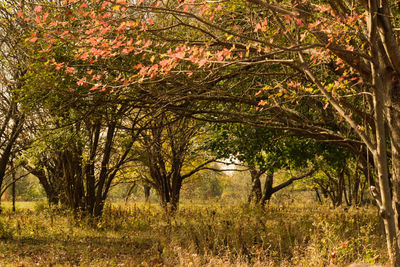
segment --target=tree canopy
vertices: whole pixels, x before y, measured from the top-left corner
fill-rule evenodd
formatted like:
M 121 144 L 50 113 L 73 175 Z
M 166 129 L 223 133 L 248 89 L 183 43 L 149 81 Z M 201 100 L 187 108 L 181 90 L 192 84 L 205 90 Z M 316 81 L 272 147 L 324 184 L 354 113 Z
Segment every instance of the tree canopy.
M 228 130 L 230 135 L 236 131 L 247 143 L 237 143 L 239 151 L 230 150 L 235 140 L 228 144 L 222 141 L 229 138 L 228 132 L 221 132 L 220 147 L 226 151 L 220 155 L 234 155 L 263 168 L 287 164 L 280 160 L 282 155 L 297 156 L 290 148 L 293 141 L 282 139 L 284 150 L 275 142 L 265 146 L 264 134 L 281 133 L 349 149 L 368 173 L 374 168 L 377 183 L 371 183 L 371 189 L 385 225 L 389 255 L 393 265 L 400 265 L 400 253 L 398 236 L 400 217 L 400 100 L 399 96 L 400 52 L 398 41 L 399 12 L 397 2 L 385 0 L 347 1 L 270 1 L 258 0 L 236 1 L 216 1 L 189 0 L 183 1 L 66 0 L 62 1 L 11 1 L 1 4 L 4 37 L 4 56 L 9 72 L 4 73 L 2 79 L 15 95 L 12 102 L 17 99 L 26 104 L 26 108 L 48 109 L 55 123 L 64 120 L 80 130 L 73 137 L 86 137 L 85 142 L 78 138 L 80 146 L 86 153 L 77 152 L 77 160 L 92 166 L 87 173 L 93 179 L 93 161 L 103 155 L 99 163 L 101 178 L 116 174 L 112 166 L 123 167 L 110 154 L 121 152 L 119 159 L 124 161 L 129 154 L 128 150 L 114 149 L 112 144 L 117 136 L 138 136 L 146 131 L 140 123 L 126 124 L 126 117 L 142 119 L 152 113 L 153 119 L 166 112 L 213 123 L 241 123 Z M 105 146 L 102 154 L 94 148 L 103 137 Z M 18 114 L 11 130 L 16 127 L 23 117 Z M 102 181 L 95 185 L 100 188 L 109 182 Z M 298 141 L 294 148 L 302 148 L 302 141 Z M 312 146 L 308 142 L 303 154 Z M 256 128 L 255 138 L 250 133 Z M 245 125 L 258 126 L 247 129 Z M 10 151 L 6 145 L 4 152 Z M 268 154 L 274 156 L 266 160 Z M 0 176 L 4 169 L 0 166 Z

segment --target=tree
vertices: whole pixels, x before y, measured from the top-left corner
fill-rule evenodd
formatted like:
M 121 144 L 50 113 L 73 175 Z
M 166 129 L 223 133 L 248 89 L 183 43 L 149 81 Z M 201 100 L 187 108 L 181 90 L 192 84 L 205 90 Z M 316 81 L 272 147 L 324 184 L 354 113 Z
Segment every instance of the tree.
M 370 0 L 355 4 L 345 1 L 329 1 L 328 5 L 315 1 L 277 1 L 249 0 L 244 2 L 205 3 L 198 5 L 194 2 L 180 3 L 173 1 L 164 4 L 158 1 L 153 5 L 144 0 L 134 3 L 101 1 L 101 7 L 94 11 L 93 6 L 81 1 L 72 1 L 71 9 L 82 7 L 78 12 L 80 24 L 87 26 L 76 31 L 64 16 L 59 24 L 64 26 L 50 29 L 43 38 L 51 41 L 52 35 L 71 39 L 81 33 L 85 34 L 76 44 L 75 55 L 89 61 L 99 58 L 120 56 L 124 52 L 133 52 L 141 56 L 143 63 L 137 65 L 137 75 L 124 80 L 128 85 L 154 78 L 161 74 L 176 72 L 190 75 L 200 67 L 220 73 L 222 69 L 228 73 L 237 66 L 260 66 L 276 79 L 269 82 L 267 89 L 272 88 L 275 96 L 259 104 L 266 108 L 278 105 L 281 109 L 285 108 L 286 99 L 294 99 L 318 96 L 336 112 L 372 155 L 377 174 L 379 187 L 375 195 L 385 227 L 389 255 L 392 265 L 400 265 L 400 256 L 397 234 L 399 227 L 400 149 L 397 145 L 400 137 L 399 112 L 398 108 L 400 100 L 397 95 L 400 69 L 400 50 L 394 29 L 398 26 L 392 15 L 398 13 L 394 1 Z M 392 177 L 393 191 L 389 187 L 387 135 L 391 140 Z M 123 39 L 128 30 L 142 41 L 133 47 L 129 38 Z M 97 38 L 106 49 L 99 49 L 98 41 L 84 50 L 80 44 L 88 44 L 92 37 Z M 125 19 L 125 25 L 119 19 L 112 23 L 105 22 L 104 18 L 114 15 Z M 164 39 L 170 43 L 169 53 L 159 49 Z M 155 17 L 162 18 L 162 24 L 154 24 Z M 359 108 L 363 98 L 369 106 Z M 37 41 L 36 35 L 27 40 L 33 43 Z M 280 78 L 283 71 L 290 79 Z M 72 12 L 65 17 L 71 18 L 76 15 Z M 44 14 L 38 14 L 42 24 Z M 286 109 L 292 116 L 297 113 Z M 36 8 L 37 13 L 41 13 L 42 8 Z M 343 141 L 346 135 L 339 134 Z M 51 42 L 47 49 L 53 49 Z M 385 122 L 389 126 L 386 133 Z M 254 77 L 260 76 L 258 71 Z M 149 36 L 155 36 L 154 41 Z
M 0 60 L 1 71 L 0 72 L 0 92 L 1 96 L 0 103 L 0 115 L 3 119 L 0 125 L 0 191 L 3 192 L 8 186 L 4 187 L 3 183 L 6 176 L 11 176 L 14 170 L 13 163 L 20 153 L 21 145 L 20 138 L 24 128 L 26 116 L 25 111 L 22 110 L 18 101 L 20 95 L 17 90 L 22 87 L 24 82 L 22 78 L 26 71 L 23 65 L 27 57 L 21 52 L 21 42 L 20 38 L 26 31 L 19 23 L 14 20 L 14 10 L 9 10 L 9 4 L 3 3 L 0 6 L 0 34 L 1 38 L 0 45 L 1 49 Z M 14 1 L 9 2 L 14 3 Z
M 274 174 L 277 170 L 284 169 L 293 169 L 306 168 L 315 157 L 314 145 L 312 141 L 308 140 L 303 140 L 290 136 L 286 136 L 280 131 L 273 130 L 267 131 L 262 128 L 236 124 L 224 124 L 215 126 L 213 134 L 206 146 L 214 152 L 218 158 L 224 158 L 234 160 L 238 160 L 246 165 L 249 169 L 252 181 L 252 187 L 249 196 L 249 202 L 254 199 L 255 202 L 264 205 L 266 201 L 270 199 L 273 194 L 293 183 L 294 181 L 299 180 L 313 174 L 315 169 L 297 177 L 292 177 L 288 180 L 278 185 L 274 186 Z M 266 173 L 264 189 L 262 189 L 260 177 Z
M 334 207 L 341 205 L 344 203 L 349 206 L 362 204 L 366 186 L 368 183 L 368 174 L 364 175 L 364 179 L 361 178 L 362 169 L 361 165 L 357 162 L 357 158 L 350 151 L 341 149 L 334 146 L 330 146 L 319 155 L 317 155 L 314 161 L 319 170 L 311 180 L 310 178 L 310 186 L 314 188 L 320 201 L 322 200 L 318 190 L 320 189 L 325 197 L 328 197 L 331 201 Z
M 22 90 L 25 96 L 20 100 L 26 108 L 42 115 L 33 122 L 32 131 L 32 138 L 37 140 L 31 144 L 31 153 L 27 153 L 27 160 L 25 167 L 39 178 L 51 202 L 55 204 L 59 201 L 64 205 L 77 213 L 95 217 L 101 216 L 106 199 L 112 183 L 129 159 L 129 153 L 141 130 L 138 124 L 147 114 L 139 107 L 131 105 L 124 105 L 120 94 L 102 94 L 90 95 L 90 86 L 80 87 L 62 75 L 48 71 L 41 62 L 30 64 L 30 68 L 25 77 L 26 84 Z M 41 83 L 41 91 L 35 86 Z M 86 96 L 85 100 L 80 98 L 82 94 Z
M 207 165 L 215 160 L 204 157 L 204 153 L 196 142 L 201 141 L 201 134 L 202 130 L 199 124 L 191 119 L 170 113 L 163 113 L 157 117 L 152 118 L 147 128 L 140 133 L 139 146 L 137 149 L 142 156 L 139 161 L 148 169 L 148 175 L 146 182 L 152 186 L 157 192 L 160 198 L 161 204 L 164 209 L 174 211 L 178 208 L 181 187 L 184 180 L 190 177 L 200 171 L 210 169 Z

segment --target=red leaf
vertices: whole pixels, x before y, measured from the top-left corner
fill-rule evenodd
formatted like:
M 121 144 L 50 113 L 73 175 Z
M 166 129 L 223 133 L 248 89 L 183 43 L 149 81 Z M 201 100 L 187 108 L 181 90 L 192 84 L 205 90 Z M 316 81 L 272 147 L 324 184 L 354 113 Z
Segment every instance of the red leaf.
M 80 59 L 87 60 L 89 57 L 88 52 L 87 54 L 86 52 L 84 53 L 80 56 L 82 58 Z
M 147 19 L 147 23 L 151 25 L 155 24 L 154 23 L 153 19 L 150 17 Z
M 304 24 L 302 20 L 300 19 L 296 19 L 296 21 L 297 25 L 302 26 L 304 26 Z
M 71 67 L 67 67 L 65 71 L 67 73 L 73 73 L 75 69 L 76 68 Z
M 85 77 L 77 81 L 77 85 L 82 86 L 87 84 L 86 78 Z
M 43 6 L 39 5 L 35 7 L 34 10 L 36 13 L 40 13 L 42 11 L 42 7 Z
M 43 16 L 43 21 L 46 21 L 49 15 L 49 14 L 47 11 Z
M 39 39 L 37 37 L 33 37 L 29 39 L 26 41 L 33 43 L 34 43 Z
M 90 90 L 91 91 L 95 90 L 100 87 L 100 83 L 99 85 L 98 83 L 94 85 Z
M 60 62 L 62 63 L 57 63 L 56 66 L 56 70 L 59 70 L 64 67 L 64 62 Z

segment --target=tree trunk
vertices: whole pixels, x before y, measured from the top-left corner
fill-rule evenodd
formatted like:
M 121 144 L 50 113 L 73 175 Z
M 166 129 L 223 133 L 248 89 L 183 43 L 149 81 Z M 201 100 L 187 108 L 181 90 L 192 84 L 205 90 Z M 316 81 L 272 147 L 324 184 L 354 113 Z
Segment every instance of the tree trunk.
M 168 208 L 168 204 L 171 202 L 170 197 L 170 192 L 167 179 L 166 177 L 163 177 L 162 182 L 161 192 L 160 192 L 163 209 L 164 208 L 167 212 Z
M 129 189 L 128 190 L 126 194 L 125 200 L 125 204 L 127 204 L 128 201 L 130 196 L 131 196 L 131 195 L 133 191 L 136 186 L 136 182 L 133 182 Z
M 336 195 L 336 201 L 335 206 L 337 207 L 341 205 L 343 201 L 344 187 L 345 179 L 344 172 L 345 171 L 341 170 L 338 173 L 338 181 Z
M 266 202 L 266 201 L 270 200 L 273 193 L 274 193 L 273 188 L 273 172 L 268 171 L 266 177 L 266 179 L 264 185 L 264 190 L 263 195 L 261 200 L 261 204 L 264 206 Z
M 103 201 L 96 201 L 95 206 L 93 211 L 90 215 L 95 218 L 100 218 L 102 216 L 104 208 L 105 202 L 105 200 L 101 200 Z
M 390 127 L 391 133 L 391 147 L 392 155 L 391 153 L 392 159 L 392 198 L 394 213 L 394 217 L 396 228 L 396 233 L 398 237 L 400 234 L 400 124 L 399 126 L 400 120 L 400 115 L 398 111 L 391 110 L 388 115 L 388 122 Z M 400 245 L 400 241 L 397 237 L 397 242 L 398 248 Z
M 388 252 L 390 261 L 393 266 L 400 266 L 400 256 L 396 225 L 397 225 L 393 208 L 389 183 L 386 137 L 384 121 L 384 92 L 386 92 L 384 84 L 375 74 L 373 79 L 374 89 L 374 116 L 376 131 L 376 149 L 373 153 L 374 160 L 377 172 L 380 194 L 375 196 L 376 199 L 380 208 L 380 214 L 384 222 L 386 235 Z M 385 75 L 381 73 L 380 77 L 385 81 Z M 375 71 L 373 67 L 371 68 Z M 397 198 L 397 193 L 395 197 Z
M 179 206 L 180 196 L 180 192 L 182 185 L 182 178 L 179 174 L 174 177 L 173 176 L 170 194 L 170 212 L 174 213 L 175 212 L 176 212 Z
M 344 180 L 343 193 L 345 201 L 347 206 L 351 206 L 353 203 L 353 190 L 351 178 L 351 174 L 349 173 L 344 173 Z M 347 178 L 347 183 L 346 180 L 346 176 Z
M 170 187 L 167 177 L 162 176 L 164 177 L 158 177 L 159 182 L 160 184 L 157 189 L 157 191 L 159 195 L 162 208 L 168 213 L 173 213 L 178 209 L 180 197 L 180 192 L 182 185 L 182 178 L 179 176 L 172 179 L 172 184 Z
M 390 132 L 391 143 L 392 171 L 392 197 L 394 212 L 397 234 L 399 237 L 400 233 L 400 86 L 398 77 L 395 75 L 387 79 L 388 87 L 390 88 L 389 93 L 386 100 L 387 104 L 386 117 L 387 118 Z M 398 241 L 400 247 L 400 242 L 398 239 Z
M 91 159 L 91 162 L 85 166 L 86 190 L 86 208 L 89 214 L 93 214 L 95 207 L 95 172 L 94 159 Z
M 145 202 L 149 202 L 150 194 L 151 187 L 150 186 L 145 184 L 146 185 L 143 185 L 144 190 Z
M 357 168 L 355 173 L 354 180 L 354 184 L 352 190 L 352 197 L 353 203 L 354 205 L 358 205 L 361 203 L 361 199 L 360 184 L 361 182 L 359 173 Z
M 29 171 L 38 178 L 40 183 L 43 187 L 50 206 L 55 205 L 53 206 L 58 206 L 59 201 L 61 192 L 54 188 L 62 186 L 59 184 L 55 184 L 56 181 L 60 182 L 62 181 L 57 179 L 53 179 L 50 177 L 54 175 L 58 175 L 53 173 L 48 169 L 47 174 L 46 176 L 46 172 L 42 169 L 38 169 L 30 167 L 26 165 L 24 168 Z
M 73 210 L 77 214 L 85 213 L 85 199 L 83 181 L 82 164 L 80 154 L 75 152 L 69 151 L 64 151 L 60 153 L 62 153 L 63 165 L 62 163 L 63 170 L 63 174 L 64 180 L 66 184 L 65 191 L 67 203 L 67 206 Z
M 253 167 L 250 171 L 252 184 L 251 189 L 251 191 L 248 197 L 248 201 L 249 203 L 254 200 L 255 203 L 261 203 L 262 197 L 262 191 L 260 178 L 262 174 L 262 172 L 258 171 L 254 168 Z
M 12 171 L 11 169 L 12 179 L 12 211 L 15 212 L 16 210 L 16 202 L 16 171 L 14 167 L 13 160 L 12 158 L 10 166 L 11 166 Z
M 171 203 L 170 201 L 171 207 L 171 212 L 174 212 L 178 210 L 180 197 L 180 189 L 178 190 L 172 194 L 171 199 Z
M 314 187 L 314 190 L 316 194 L 316 201 L 317 199 L 319 203 L 322 204 L 322 200 L 320 195 L 319 192 L 318 188 L 316 187 Z
M 12 184 L 12 211 L 15 212 L 16 210 L 16 190 L 15 186 L 16 188 L 15 183 L 16 185 L 15 179 Z

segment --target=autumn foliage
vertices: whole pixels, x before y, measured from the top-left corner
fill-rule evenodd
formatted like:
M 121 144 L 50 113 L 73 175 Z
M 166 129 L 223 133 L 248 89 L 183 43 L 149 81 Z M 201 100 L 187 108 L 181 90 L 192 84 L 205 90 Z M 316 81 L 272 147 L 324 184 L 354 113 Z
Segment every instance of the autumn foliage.
M 53 80 L 40 79 L 42 86 L 56 87 L 63 97 L 70 96 L 82 100 L 103 96 L 122 105 L 132 105 L 136 108 L 146 108 L 171 111 L 208 122 L 237 122 L 283 131 L 292 135 L 332 144 L 348 149 L 356 158 L 369 178 L 373 172 L 375 179 L 369 179 L 371 191 L 384 222 L 390 259 L 393 265 L 400 265 L 400 252 L 398 239 L 400 211 L 400 128 L 400 98 L 398 93 L 400 72 L 400 50 L 398 42 L 398 9 L 395 1 L 371 0 L 358 2 L 344 1 L 268 1 L 258 0 L 236 1 L 216 1 L 188 0 L 180 1 L 67 0 L 63 1 L 47 1 L 13 6 L 13 19 L 25 35 L 19 42 L 26 56 L 27 76 L 39 72 L 50 73 Z

